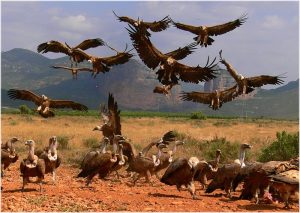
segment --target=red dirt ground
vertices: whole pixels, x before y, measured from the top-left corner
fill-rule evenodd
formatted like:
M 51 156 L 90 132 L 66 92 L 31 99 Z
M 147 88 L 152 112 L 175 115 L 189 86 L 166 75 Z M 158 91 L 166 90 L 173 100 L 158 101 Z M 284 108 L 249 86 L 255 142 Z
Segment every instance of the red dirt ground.
M 75 179 L 80 169 L 65 165 L 63 165 L 57 169 L 57 183 L 53 186 L 51 174 L 46 175 L 43 187 L 43 192 L 40 194 L 38 185 L 34 183 L 29 183 L 22 194 L 20 190 L 22 185 L 22 181 L 19 170 L 19 162 L 11 166 L 9 171 L 5 171 L 5 176 L 2 180 L 2 197 L 1 210 L 10 212 L 21 211 L 32 211 L 36 212 L 41 211 L 108 211 L 158 211 L 162 212 L 171 211 L 173 212 L 178 211 L 218 211 L 216 212 L 225 211 L 256 211 L 272 212 L 281 211 L 299 211 L 299 203 L 293 202 L 290 210 L 283 209 L 284 203 L 262 204 L 257 205 L 250 201 L 246 200 L 231 200 L 223 195 L 224 191 L 218 190 L 211 194 L 205 194 L 203 190 L 200 190 L 200 186 L 196 182 L 197 194 L 199 200 L 192 200 L 191 195 L 185 190 L 178 192 L 175 186 L 168 186 L 161 183 L 153 176 L 152 178 L 153 186 L 144 183 L 144 179 L 138 181 L 136 187 L 131 187 L 131 178 L 122 178 L 118 181 L 113 173 L 107 180 L 101 180 L 96 177 L 93 180 L 89 188 L 84 187 L 85 183 L 85 179 Z M 233 194 L 234 198 L 238 198 L 239 190 Z

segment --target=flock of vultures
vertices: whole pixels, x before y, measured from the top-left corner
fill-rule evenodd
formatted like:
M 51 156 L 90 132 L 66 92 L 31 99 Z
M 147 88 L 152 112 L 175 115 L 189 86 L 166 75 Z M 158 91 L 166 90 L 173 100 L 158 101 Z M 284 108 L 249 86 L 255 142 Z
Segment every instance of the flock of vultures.
M 276 196 L 281 198 L 285 203 L 285 207 L 289 207 L 289 197 L 298 190 L 299 183 L 298 178 L 298 158 L 287 161 L 273 161 L 265 163 L 255 162 L 245 162 L 245 151 L 252 148 L 250 144 L 241 144 L 239 157 L 234 162 L 220 166 L 219 161 L 222 156 L 222 150 L 217 150 L 215 159 L 200 160 L 196 157 L 173 159 L 177 147 L 185 143 L 178 140 L 175 133 L 171 131 L 164 134 L 160 140 L 152 142 L 141 150 L 136 151 L 132 144 L 122 135 L 120 113 L 117 102 L 112 94 L 108 94 L 108 101 L 107 106 L 101 105 L 100 109 L 102 120 L 101 125 L 93 128 L 102 132 L 103 136 L 98 150 L 89 151 L 84 157 L 80 166 L 81 171 L 76 177 L 81 178 L 86 178 L 86 185 L 90 184 L 95 175 L 104 178 L 113 172 L 119 177 L 118 170 L 125 167 L 132 180 L 133 186 L 139 178 L 145 177 L 147 183 L 151 183 L 151 176 L 155 175 L 164 184 L 176 186 L 178 190 L 185 188 L 189 191 L 193 199 L 197 199 L 194 181 L 199 181 L 205 193 L 211 193 L 217 189 L 225 190 L 226 196 L 231 199 L 231 192 L 235 190 L 239 184 L 243 183 L 243 188 L 240 195 L 240 199 L 254 199 L 256 203 L 267 200 L 271 201 Z M 198 45 L 204 48 L 214 43 L 213 37 L 227 33 L 242 25 L 247 19 L 246 15 L 223 24 L 212 26 L 194 26 L 175 22 L 168 16 L 159 21 L 147 22 L 140 19 L 134 20 L 128 17 L 118 16 L 114 13 L 119 21 L 128 23 L 127 29 L 133 46 L 141 59 L 147 67 L 156 72 L 157 78 L 161 85 L 154 88 L 153 92 L 169 95 L 172 88 L 181 81 L 195 84 L 215 78 L 217 74 L 216 58 L 210 62 L 209 57 L 205 66 L 191 66 L 178 62 L 195 51 Z M 37 50 L 40 53 L 54 52 L 63 53 L 70 56 L 71 66 L 52 66 L 56 69 L 63 69 L 71 71 L 73 79 L 77 79 L 77 72 L 90 72 L 94 79 L 99 73 L 109 72 L 112 66 L 123 64 L 129 61 L 133 56 L 127 48 L 122 52 L 116 50 L 99 38 L 87 40 L 72 48 L 68 44 L 52 40 L 38 45 Z M 236 82 L 231 88 L 212 92 L 183 92 L 180 96 L 182 100 L 198 102 L 207 104 L 214 110 L 219 109 L 223 103 L 233 100 L 237 96 L 246 94 L 266 84 L 282 84 L 282 79 L 278 76 L 270 76 L 264 75 L 253 77 L 245 77 L 238 73 L 222 56 L 222 50 L 219 51 L 220 63 L 224 65 Z M 62 162 L 57 150 L 58 143 L 57 138 L 54 136 L 49 139 L 49 146 L 41 150 L 35 150 L 35 141 L 27 140 L 25 144 L 29 147 L 28 157 L 20 162 L 20 170 L 23 181 L 22 191 L 30 181 L 29 177 L 36 177 L 42 191 L 42 184 L 45 174 L 51 173 L 55 183 L 55 172 Z M 8 93 L 9 98 L 31 101 L 37 105 L 37 111 L 43 118 L 53 117 L 54 113 L 50 108 L 70 108 L 84 111 L 88 109 L 85 105 L 69 100 L 59 100 L 51 99 L 44 95 L 39 96 L 28 90 L 10 89 Z M 150 40 L 151 36 L 150 32 L 159 32 L 172 26 L 196 35 L 195 41 L 188 45 L 163 54 Z M 16 136 L 1 145 L 1 176 L 4 177 L 4 170 L 19 159 L 14 147 L 15 142 L 19 141 Z M 107 57 L 94 56 L 87 53 L 86 49 L 105 46 L 115 51 L 115 55 Z M 91 63 L 91 67 L 77 67 L 77 64 L 86 60 Z M 157 154 L 152 155 L 148 154 L 151 149 Z M 161 178 L 159 172 L 163 172 Z

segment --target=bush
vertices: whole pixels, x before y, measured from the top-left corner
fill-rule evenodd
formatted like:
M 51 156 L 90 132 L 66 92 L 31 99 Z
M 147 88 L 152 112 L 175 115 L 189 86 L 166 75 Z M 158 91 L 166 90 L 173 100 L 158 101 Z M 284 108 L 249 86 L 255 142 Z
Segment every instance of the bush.
M 273 161 L 282 161 L 289 160 L 294 157 L 299 156 L 299 132 L 294 134 L 288 134 L 288 133 L 284 131 L 282 132 L 277 132 L 276 137 L 277 135 L 277 140 L 264 149 L 263 148 L 262 153 L 259 157 L 258 160 L 262 162 Z
M 97 138 L 87 138 L 89 139 L 84 139 L 83 142 L 85 147 L 92 148 L 99 148 L 99 144 L 100 144 Z
M 57 136 L 57 139 L 60 149 L 64 150 L 65 149 L 70 149 L 68 142 L 69 144 L 69 137 L 65 136 Z
M 32 112 L 30 108 L 26 105 L 20 105 L 19 108 L 21 114 L 31 114 Z
M 208 118 L 201 112 L 195 112 L 191 113 L 191 114 L 190 118 L 193 119 L 205 120 Z

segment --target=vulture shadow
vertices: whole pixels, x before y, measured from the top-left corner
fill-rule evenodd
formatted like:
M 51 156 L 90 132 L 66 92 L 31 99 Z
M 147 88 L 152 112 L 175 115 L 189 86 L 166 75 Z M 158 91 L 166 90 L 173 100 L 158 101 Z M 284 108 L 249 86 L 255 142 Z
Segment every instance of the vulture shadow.
M 184 198 L 184 197 L 176 195 L 163 194 L 159 193 L 148 193 L 149 196 L 157 197 L 161 197 L 176 198 L 182 198 L 180 199 Z
M 11 190 L 4 190 L 0 192 L 2 193 L 11 193 L 22 192 L 22 189 L 13 189 Z M 23 192 L 26 192 L 39 191 L 39 190 L 31 188 L 25 188 Z
M 272 210 L 278 210 L 278 207 L 271 204 L 256 204 L 252 203 L 254 204 L 242 205 L 238 205 L 238 208 L 241 209 L 249 211 L 267 210 L 271 211 Z

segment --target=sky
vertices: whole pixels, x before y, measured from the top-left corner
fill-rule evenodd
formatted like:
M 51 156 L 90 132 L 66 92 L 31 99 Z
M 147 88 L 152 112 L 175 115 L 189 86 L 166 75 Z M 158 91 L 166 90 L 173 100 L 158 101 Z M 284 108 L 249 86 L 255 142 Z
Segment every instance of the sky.
M 208 56 L 212 59 L 218 57 L 218 53 L 222 49 L 223 58 L 233 65 L 236 70 L 244 76 L 269 75 L 277 75 L 284 74 L 286 83 L 295 80 L 299 77 L 299 1 L 212 1 L 208 2 L 202 1 L 177 2 L 171 1 L 128 1 L 89 1 L 50 1 L 46 2 L 40 1 L 1 1 L 1 51 L 8 51 L 14 48 L 23 48 L 35 51 L 39 44 L 51 40 L 66 42 L 71 46 L 75 46 L 85 39 L 92 38 L 100 38 L 119 51 L 124 50 L 127 42 L 129 49 L 133 48 L 126 28 L 127 24 L 117 20 L 112 11 L 121 16 L 128 16 L 135 19 L 139 18 L 145 21 L 153 21 L 162 19 L 168 15 L 176 22 L 197 26 L 204 25 L 210 26 L 234 20 L 247 13 L 248 20 L 237 29 L 222 35 L 213 37 L 214 43 L 206 48 L 200 46 L 194 53 L 181 62 L 191 66 L 205 66 Z M 167 30 L 157 33 L 152 33 L 151 40 L 156 47 L 163 52 L 168 52 L 193 42 L 194 35 L 171 26 Z M 102 46 L 87 50 L 90 54 L 101 56 L 114 55 L 112 51 Z M 46 57 L 53 58 L 62 57 L 62 54 L 46 53 Z M 136 53 L 134 58 L 139 59 Z M 263 88 L 270 88 L 269 85 Z

